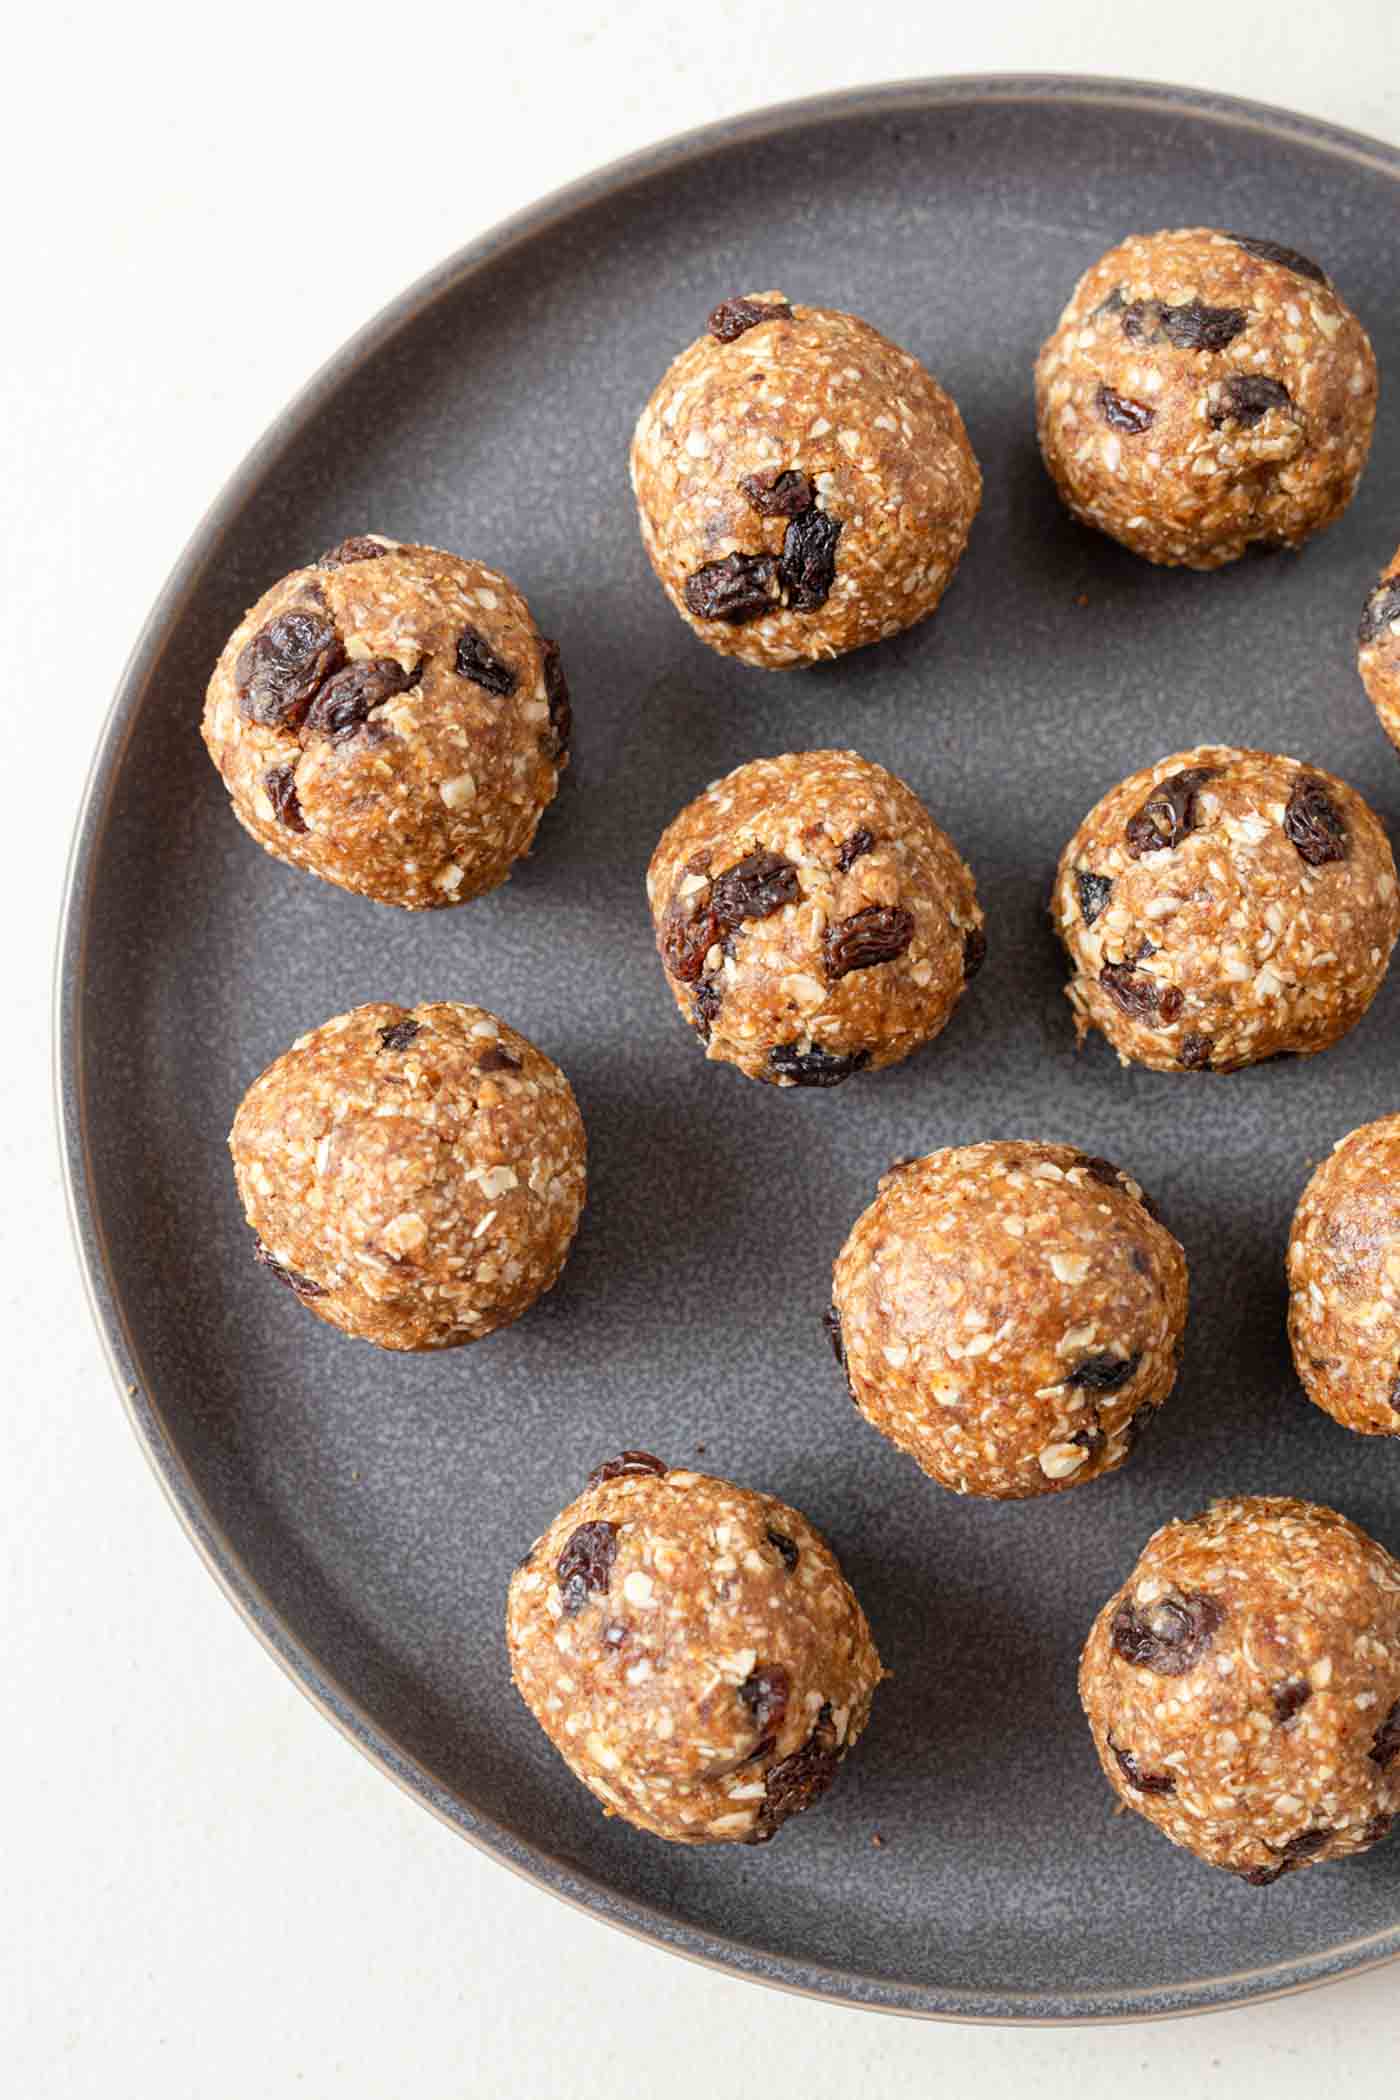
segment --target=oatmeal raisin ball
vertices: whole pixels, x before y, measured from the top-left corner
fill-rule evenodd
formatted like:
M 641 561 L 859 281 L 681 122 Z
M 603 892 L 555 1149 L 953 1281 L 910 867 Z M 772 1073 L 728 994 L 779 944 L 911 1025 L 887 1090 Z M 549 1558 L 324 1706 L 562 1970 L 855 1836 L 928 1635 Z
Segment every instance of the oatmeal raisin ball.
M 1400 1114 L 1359 1127 L 1340 1140 L 1309 1180 L 1295 1214 L 1288 1247 L 1289 1331 L 1296 1370 L 1310 1398 L 1344 1426 L 1364 1434 L 1400 1436 Z
M 856 1222 L 836 1261 L 828 1329 L 855 1404 L 871 1423 L 943 1485 L 959 1493 L 998 1499 L 1022 1499 L 1067 1488 L 1121 1467 L 1175 1382 L 1187 1308 L 1187 1270 L 1182 1248 L 1160 1223 L 1138 1183 L 1107 1161 L 1066 1145 L 996 1140 L 898 1163 L 881 1180 L 877 1197 Z
M 1209 745 L 1165 758 L 1110 790 L 1087 816 L 1060 857 L 1051 911 L 1075 971 L 1067 990 L 1081 1038 L 1092 1026 L 1101 1029 L 1121 1058 L 1159 1070 L 1228 1071 L 1284 1054 L 1311 1055 L 1337 1042 L 1364 1015 L 1383 979 L 1400 922 L 1395 867 L 1385 832 L 1364 799 L 1341 780 L 1286 756 Z
M 360 1006 L 303 1036 L 253 1083 L 238 1109 L 230 1139 L 236 1179 L 259 1260 L 320 1319 L 389 1350 L 423 1351 L 475 1341 L 518 1318 L 558 1279 L 577 1227 L 585 1194 L 585 1132 L 572 1090 L 562 1072 L 524 1037 L 482 1008 L 456 1003 L 426 1003 L 410 1008 L 383 1003 Z
M 906 629 L 933 612 L 956 569 L 982 496 L 980 472 L 956 405 L 924 366 L 860 319 L 836 310 L 790 305 L 779 292 L 726 300 L 710 317 L 707 332 L 675 359 L 640 416 L 632 445 L 631 470 L 645 547 L 659 579 L 683 620 L 712 648 L 761 668 L 787 668 L 842 654 Z
M 1079 1691 L 1104 1772 L 1119 1798 L 1200 1859 L 1263 1886 L 1298 1868 L 1362 1852 L 1386 1834 L 1400 1805 L 1400 1564 L 1357 1526 L 1332 1510 L 1290 1498 L 1241 1496 L 1217 1501 L 1192 1520 L 1170 1522 L 1152 1536 L 1129 1579 L 1098 1615 L 1082 1657 Z
M 1400 549 L 1398 549 L 1366 603 L 1359 631 L 1358 669 L 1386 736 L 1400 751 Z
M 1198 228 L 1129 237 L 1084 274 L 1035 367 L 1038 429 L 1045 462 L 1072 514 L 1153 562 L 1208 570 L 1236 559 L 1253 543 L 1296 548 L 1339 517 L 1352 499 L 1369 451 L 1378 392 L 1375 362 L 1367 334 L 1316 263 L 1270 240 Z
M 434 549 L 361 534 L 272 585 L 248 613 L 225 647 L 207 692 L 202 734 L 242 826 L 272 855 L 381 902 L 415 910 L 461 903 L 499 886 L 530 845 L 566 764 L 571 713 L 557 645 L 540 637 L 525 601 L 505 578 L 480 564 Z
M 867 1622 L 829 1547 L 800 1514 L 771 1496 L 688 1470 L 668 1469 L 648 1452 L 628 1451 L 596 1468 L 581 1496 L 562 1512 L 512 1575 L 507 1602 L 507 1638 L 516 1689 L 575 1775 L 615 1814 L 652 1834 L 680 1843 L 762 1843 L 824 1792 L 865 1726 L 882 1670 Z
M 986 955 L 986 939 L 971 873 L 953 845 L 904 782 L 851 750 L 824 750 L 751 761 L 714 784 L 673 819 L 654 851 L 646 881 L 658 947 L 677 1005 L 707 1046 L 707 1057 L 729 1062 L 749 1076 L 786 1087 L 831 1087 L 858 1071 L 895 1064 L 939 1033 Z

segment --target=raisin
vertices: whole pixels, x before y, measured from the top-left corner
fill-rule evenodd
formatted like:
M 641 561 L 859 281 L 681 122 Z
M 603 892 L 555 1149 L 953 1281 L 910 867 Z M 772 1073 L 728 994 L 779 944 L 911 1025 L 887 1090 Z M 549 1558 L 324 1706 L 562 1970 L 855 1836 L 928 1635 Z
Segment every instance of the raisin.
M 1096 406 L 1099 415 L 1112 429 L 1130 434 L 1142 434 L 1150 428 L 1155 419 L 1155 409 L 1123 395 L 1102 382 L 1097 389 Z
M 1107 964 L 1101 971 L 1099 981 L 1121 1010 L 1131 1018 L 1147 1021 L 1157 1018 L 1160 987 L 1151 976 L 1136 971 L 1126 963 Z
M 836 547 L 842 530 L 842 522 L 815 508 L 793 516 L 788 526 L 777 572 L 789 606 L 796 611 L 815 611 L 825 604 L 834 583 Z
M 457 673 L 497 697 L 507 697 L 514 692 L 517 684 L 517 672 L 499 657 L 475 627 L 467 624 L 462 630 L 457 641 L 456 658 Z
M 685 605 L 695 617 L 737 625 L 759 618 L 776 609 L 775 579 L 777 566 L 770 554 L 748 555 L 735 552 L 721 560 L 705 564 L 687 578 L 684 588 Z
M 1400 578 L 1384 579 L 1367 600 L 1359 631 L 1359 640 L 1362 647 L 1375 643 L 1390 630 L 1393 624 L 1400 621 Z
M 1165 1023 L 1172 1023 L 1179 1017 L 1184 1005 L 1184 994 L 1179 987 L 1172 985 L 1164 986 L 1159 995 L 1158 1009 L 1161 1020 Z
M 284 1265 L 258 1240 L 255 1246 L 255 1260 L 302 1299 L 312 1299 L 327 1295 L 327 1288 L 304 1275 Z
M 833 1302 L 822 1315 L 822 1324 L 837 1362 L 844 1374 L 847 1368 L 841 1316 L 838 1309 Z
M 254 636 L 239 655 L 234 672 L 241 715 L 265 727 L 297 729 L 324 681 L 344 662 L 344 649 L 332 621 L 315 609 L 295 607 L 275 617 Z
M 1184 770 L 1157 783 L 1124 829 L 1129 854 L 1135 859 L 1149 853 L 1176 847 L 1195 827 L 1197 816 L 1196 792 L 1207 781 L 1217 776 L 1219 768 L 1200 767 Z
M 1232 243 L 1259 259 L 1280 265 L 1301 276 L 1323 285 L 1330 284 L 1326 274 L 1319 265 L 1298 251 L 1270 240 L 1231 232 L 1225 236 Z
M 560 758 L 568 751 L 571 743 L 573 720 L 569 687 L 563 670 L 558 642 L 545 639 L 542 643 L 543 676 L 553 740 L 553 757 Z
M 985 963 L 988 951 L 987 940 L 984 929 L 980 927 L 973 927 L 964 934 L 962 955 L 964 982 L 970 982 L 978 973 Z
M 768 1842 L 787 1819 L 801 1812 L 828 1789 L 840 1764 L 829 1702 L 822 1705 L 807 1744 L 767 1770 L 765 1785 L 765 1798 L 746 1842 L 755 1844 Z
M 1116 1610 L 1110 1627 L 1113 1652 L 1129 1664 L 1150 1669 L 1161 1676 L 1175 1677 L 1186 1674 L 1207 1650 L 1226 1615 L 1214 1599 L 1201 1593 L 1183 1593 L 1175 1597 L 1165 1596 L 1140 1609 L 1126 1599 Z
M 1076 1431 L 1066 1440 L 1072 1444 L 1083 1449 L 1090 1458 L 1096 1457 L 1105 1447 L 1107 1440 L 1106 1435 L 1101 1426 L 1097 1410 L 1093 1410 L 1093 1426 L 1087 1426 Z
M 1377 1731 L 1368 1757 L 1384 1770 L 1400 1753 L 1400 1699 L 1397 1699 Z
M 789 1536 L 769 1527 L 764 1535 L 780 1556 L 788 1573 L 795 1571 L 799 1558 L 799 1548 Z
M 1109 1734 L 1107 1739 L 1109 1747 L 1128 1785 L 1138 1792 L 1153 1794 L 1170 1794 L 1176 1789 L 1176 1775 L 1170 1772 L 1154 1773 L 1142 1771 L 1133 1752 L 1120 1748 Z
M 664 1463 L 652 1454 L 643 1450 L 627 1449 L 597 1467 L 588 1475 L 586 1485 L 588 1489 L 593 1489 L 607 1481 L 620 1477 L 634 1475 L 664 1476 L 668 1469 Z
M 1379 1812 L 1368 1821 L 1362 1833 L 1365 1844 L 1374 1844 L 1387 1836 L 1393 1827 L 1395 1819 L 1394 1815 L 1386 1812 Z
M 386 1026 L 378 1031 L 383 1051 L 401 1052 L 409 1048 L 421 1031 L 421 1023 L 410 1016 Z
M 1147 1402 L 1135 1409 L 1126 1426 L 1125 1433 L 1128 1454 L 1132 1453 L 1143 1435 L 1156 1419 L 1158 1408 L 1155 1403 Z
M 724 986 L 722 976 L 703 977 L 696 983 L 692 998 L 691 1014 L 692 1024 L 703 1041 L 708 1042 L 723 1004 Z
M 749 1709 L 759 1736 L 767 1736 L 781 1728 L 789 1703 L 790 1682 L 787 1670 L 779 1664 L 759 1664 L 738 1687 L 738 1696 Z
M 1091 925 L 1107 906 L 1112 893 L 1113 883 L 1112 879 L 1078 867 L 1074 872 L 1082 920 L 1085 925 Z
M 1122 314 L 1126 304 L 1123 287 L 1118 285 L 1107 296 L 1092 312 L 1091 319 Z
M 1250 429 L 1273 409 L 1292 410 L 1291 396 L 1281 382 L 1263 375 L 1233 375 L 1222 383 L 1219 396 L 1209 409 L 1212 427 L 1219 428 L 1226 422 L 1234 422 Z
M 823 940 L 823 956 L 828 978 L 836 980 L 852 972 L 895 960 L 907 950 L 913 938 L 915 922 L 911 912 L 899 907 L 870 906 L 827 928 Z
M 1271 1698 L 1277 1725 L 1286 1726 L 1294 1720 L 1312 1695 L 1311 1686 L 1305 1678 L 1291 1678 L 1280 1682 L 1272 1688 Z
M 1215 352 L 1225 349 L 1246 327 L 1249 316 L 1245 309 L 1209 306 L 1195 299 L 1173 307 L 1158 300 L 1139 300 L 1123 308 L 1121 324 L 1124 334 L 1132 340 L 1153 343 L 1166 340 L 1178 349 Z
M 702 974 L 705 958 L 712 946 L 724 943 L 746 920 L 764 918 L 799 899 L 800 889 L 795 865 L 781 855 L 757 849 L 710 881 L 708 887 L 668 909 L 661 936 L 661 955 L 669 973 L 691 984 Z
M 605 1593 L 609 1590 L 610 1575 L 617 1551 L 617 1527 L 605 1521 L 593 1521 L 577 1527 L 566 1542 L 557 1560 L 556 1569 L 565 1616 L 575 1616 L 584 1608 L 591 1592 Z
M 814 1044 L 807 1052 L 799 1052 L 795 1044 L 773 1046 L 768 1053 L 768 1066 L 775 1075 L 799 1087 L 829 1088 L 840 1084 L 868 1065 L 870 1052 L 865 1049 L 846 1054 L 836 1053 Z
M 498 1043 L 488 1047 L 479 1059 L 477 1065 L 478 1072 L 487 1074 L 503 1071 L 518 1071 L 522 1069 L 522 1061 Z
M 336 742 L 348 741 L 363 727 L 371 711 L 408 687 L 414 678 L 393 658 L 379 658 L 354 662 L 334 675 L 320 690 L 306 716 L 307 731 L 324 735 Z
M 794 469 L 772 469 L 743 478 L 738 485 L 749 504 L 760 516 L 792 518 L 814 507 L 815 495 L 812 485 L 805 475 Z
M 721 302 L 708 317 L 707 326 L 709 333 L 718 341 L 725 344 L 733 342 L 753 327 L 769 320 L 793 320 L 793 308 L 786 302 L 763 302 L 737 297 Z
M 1307 1858 L 1321 1850 L 1329 1841 L 1334 1834 L 1331 1828 L 1323 1826 L 1313 1828 L 1297 1834 L 1287 1840 L 1282 1849 L 1283 1857 L 1291 1862 Z
M 1241 1879 L 1251 1886 L 1261 1887 L 1272 1885 L 1288 1870 L 1282 1865 L 1274 1866 L 1261 1866 L 1245 1870 L 1239 1870 Z
M 866 827 L 860 827 L 843 842 L 838 852 L 837 867 L 842 872 L 848 872 L 855 861 L 872 850 L 875 843 L 873 834 Z M 1397 606 L 1397 617 L 1400 617 L 1400 602 Z
M 1098 1392 L 1114 1392 L 1130 1381 L 1140 1366 L 1141 1353 L 1124 1358 L 1104 1352 L 1084 1358 L 1063 1382 L 1074 1389 Z
M 1349 842 L 1347 829 L 1323 782 L 1314 775 L 1300 773 L 1294 783 L 1284 815 L 1283 829 L 1303 860 L 1311 866 L 1344 861 L 1348 856 Z
M 305 834 L 308 828 L 301 810 L 295 780 L 295 768 L 291 764 L 270 769 L 263 775 L 263 784 L 277 821 L 290 831 Z
M 343 566 L 382 558 L 392 551 L 373 537 L 366 535 L 352 535 L 321 554 L 315 566 L 324 569 L 337 569 Z
M 1185 1069 L 1210 1071 L 1214 1043 L 1213 1036 L 1189 1031 L 1181 1038 L 1177 1052 L 1177 1062 Z

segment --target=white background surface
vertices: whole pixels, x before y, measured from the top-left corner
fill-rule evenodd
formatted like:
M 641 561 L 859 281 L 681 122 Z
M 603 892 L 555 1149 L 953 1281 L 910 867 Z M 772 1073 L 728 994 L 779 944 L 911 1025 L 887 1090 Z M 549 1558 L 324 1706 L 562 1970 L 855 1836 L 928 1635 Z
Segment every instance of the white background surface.
M 18 2100 L 314 2096 L 576 2100 L 772 2090 L 1045 2094 L 1307 2091 L 1388 2084 L 1400 2045 L 1400 1971 L 1387 1970 L 1275 2004 L 1163 2027 L 1013 2032 L 915 2024 L 781 1997 L 680 1963 L 574 1915 L 479 1857 L 383 1780 L 312 1711 L 244 1630 L 186 1546 L 126 1428 L 82 1303 L 58 1193 L 47 1081 L 49 960 L 64 856 L 87 759 L 133 633 L 207 501 L 291 392 L 379 304 L 466 239 L 569 178 L 659 137 L 750 106 L 879 78 L 987 70 L 1097 71 L 1210 85 L 1400 138 L 1400 17 L 1391 0 L 1339 0 L 1317 12 L 1275 0 L 1072 0 L 941 9 L 817 0 L 612 0 L 604 18 L 569 0 L 315 8 L 248 0 L 238 9 L 29 6 L 7 31 L 0 173 L 9 254 L 0 428 L 0 565 L 4 577 L 6 994 L 0 1020 L 0 1293 L 5 1325 L 0 1614 L 0 2086 Z

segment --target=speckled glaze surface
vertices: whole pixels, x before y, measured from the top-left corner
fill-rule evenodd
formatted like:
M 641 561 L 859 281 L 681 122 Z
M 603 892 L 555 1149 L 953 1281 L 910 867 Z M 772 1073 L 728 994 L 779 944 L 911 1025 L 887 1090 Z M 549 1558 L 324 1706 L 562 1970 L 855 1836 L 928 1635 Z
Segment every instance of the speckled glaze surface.
M 873 2007 L 965 2019 L 1090 2019 L 1188 2011 L 1297 1987 L 1400 1953 L 1400 1843 L 1257 1890 L 1210 1872 L 1113 1808 L 1075 1699 L 1079 1644 L 1155 1526 L 1224 1493 L 1295 1494 L 1333 1505 L 1400 1549 L 1400 1448 L 1350 1436 L 1304 1400 L 1288 1361 L 1283 1260 L 1290 1216 L 1307 1175 L 1340 1134 L 1400 1107 L 1394 974 L 1357 1030 L 1320 1058 L 1192 1079 L 1121 1068 L 1098 1039 L 1078 1054 L 1045 897 L 1060 847 L 1106 787 L 1166 752 L 1217 739 L 1310 757 L 1357 786 L 1395 833 L 1400 771 L 1355 677 L 1355 625 L 1400 516 L 1400 445 L 1384 382 L 1400 371 L 1400 155 L 1297 118 L 1181 92 L 1105 82 L 995 80 L 910 84 L 759 115 L 661 148 L 553 199 L 448 262 L 348 345 L 267 435 L 200 527 L 138 643 L 100 749 L 75 851 L 58 986 L 66 1161 L 86 1275 L 137 1431 L 195 1543 L 250 1623 L 331 1719 L 440 1816 L 513 1867 L 602 1918 L 740 1974 Z M 502 1623 L 508 1571 L 597 1462 L 629 1444 L 760 1487 L 801 1508 L 834 1544 L 894 1676 L 836 1790 L 764 1851 L 672 1848 L 602 1819 L 511 1690 Z M 577 760 L 530 859 L 501 891 L 458 912 L 411 919 L 272 863 L 239 832 L 197 737 L 202 691 L 227 633 L 266 584 L 340 534 L 369 529 L 449 546 L 505 569 L 562 646 L 575 698 Z M 1153 1438 L 1125 1470 L 1072 1494 L 1001 1506 L 959 1501 L 925 1479 L 851 1409 L 821 1328 L 833 1256 L 890 1158 L 1005 1135 L 1070 1141 L 1126 1164 L 1154 1193 L 1191 1259 L 1193 1311 L 1182 1381 Z M 866 316 L 934 368 L 962 408 L 987 486 L 966 559 L 934 622 L 812 673 L 765 677 L 702 648 L 649 574 L 627 486 L 627 444 L 640 403 L 719 297 L 767 282 Z M 590 1130 L 590 1205 L 567 1272 L 540 1308 L 477 1349 L 428 1360 L 385 1356 L 323 1328 L 253 1265 L 224 1146 L 245 1085 L 297 1033 L 364 1000 L 468 999 L 503 1014 L 568 1071 Z M 1375 452 L 1354 508 L 1302 556 L 1251 557 L 1214 576 L 1154 570 L 1064 515 L 1034 446 L 1031 366 L 1081 270 L 1130 227 L 1203 223 L 1238 226 L 1317 255 L 1372 332 L 1384 384 Z M 754 755 L 849 744 L 906 778 L 967 854 L 987 913 L 990 960 L 942 1038 L 904 1065 L 828 1093 L 780 1093 L 701 1060 L 674 1010 L 652 948 L 642 876 L 663 823 L 710 779 Z

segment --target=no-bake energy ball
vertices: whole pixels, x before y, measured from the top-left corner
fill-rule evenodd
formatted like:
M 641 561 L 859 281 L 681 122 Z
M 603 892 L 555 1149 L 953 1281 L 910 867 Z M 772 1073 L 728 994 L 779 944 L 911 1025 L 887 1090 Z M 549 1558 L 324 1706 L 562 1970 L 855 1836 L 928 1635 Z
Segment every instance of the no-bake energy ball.
M 1386 736 L 1400 751 L 1400 548 L 1396 553 L 1366 602 L 1359 631 L 1358 669 Z
M 835 1265 L 829 1330 L 856 1405 L 872 1424 L 945 1486 L 959 1493 L 1015 1500 L 1067 1488 L 1121 1466 L 1174 1384 L 1187 1309 L 1187 1269 L 1181 1246 L 1159 1222 L 1137 1182 L 1107 1161 L 1065 1145 L 1002 1141 L 946 1150 L 898 1164 L 881 1179 L 878 1196 L 853 1226 Z
M 1400 1114 L 1361 1126 L 1342 1139 L 1309 1180 L 1295 1215 L 1288 1248 L 1289 1332 L 1297 1372 L 1310 1398 L 1344 1426 L 1365 1434 L 1400 1436 Z
M 764 1842 L 826 1790 L 866 1723 L 882 1670 L 865 1618 L 829 1547 L 800 1514 L 768 1495 L 687 1470 L 670 1470 L 646 1452 L 628 1451 L 602 1465 L 516 1569 L 508 1589 L 507 1634 L 514 1680 L 525 1702 L 573 1772 L 612 1813 L 658 1836 L 681 1843 Z
M 1267 1884 L 1297 1868 L 1361 1852 L 1385 1835 L 1400 1804 L 1400 1563 L 1354 1524 L 1330 1509 L 1287 1498 L 1245 1496 L 1218 1501 L 1196 1518 L 1167 1524 L 1152 1537 L 1127 1582 L 1100 1612 L 1081 1659 L 1080 1692 L 1102 1766 L 1115 1793 L 1175 1843 L 1254 1884 Z
M 499 886 L 529 847 L 567 761 L 571 707 L 556 645 L 540 637 L 523 597 L 497 572 L 438 550 L 362 534 L 342 543 L 266 591 L 230 638 L 210 683 L 203 718 L 203 737 L 244 828 L 273 856 L 384 903 L 415 910 L 460 903 Z
M 639 418 L 630 466 L 646 551 L 666 592 L 686 623 L 712 648 L 762 668 L 786 668 L 836 656 L 899 632 L 933 612 L 959 563 L 981 495 L 981 476 L 956 405 L 924 367 L 862 320 L 839 311 L 789 304 L 778 292 L 728 300 L 711 315 L 706 333 L 674 361 Z
M 757 759 L 716 782 L 677 816 L 664 833 L 649 864 L 647 887 L 659 951 L 677 1004 L 707 1046 L 707 1055 L 779 1086 L 830 1087 L 856 1072 L 897 1063 L 942 1030 L 987 949 L 971 871 L 906 784 L 848 749 Z
M 1197 228 L 1131 237 L 1087 270 L 1037 361 L 1037 427 L 1046 464 L 1073 515 L 1155 563 L 1210 569 L 1238 558 L 1251 543 L 1295 548 L 1337 519 L 1351 500 L 1367 459 L 1376 408 L 1376 367 L 1367 334 L 1315 262 L 1269 240 Z
M 1375 814 L 1352 788 L 1317 768 L 1265 752 L 1210 746 L 1172 755 L 1114 787 L 1092 810 L 1061 855 L 1051 910 L 1075 971 L 1068 990 L 1080 1035 L 1099 1027 L 1123 1060 L 1160 1070 L 1229 1071 L 1282 1054 L 1311 1055 L 1334 1044 L 1362 1017 L 1382 982 L 1400 923 L 1395 866 L 1386 836 Z
M 521 1035 L 480 1007 L 430 1002 L 410 1009 L 389 1003 L 361 1006 L 302 1037 L 255 1081 L 238 1108 L 230 1139 L 237 1184 L 261 1262 L 320 1319 L 387 1349 L 421 1351 L 473 1342 L 516 1319 L 557 1280 L 576 1230 L 585 1195 L 585 1131 L 564 1073 Z

